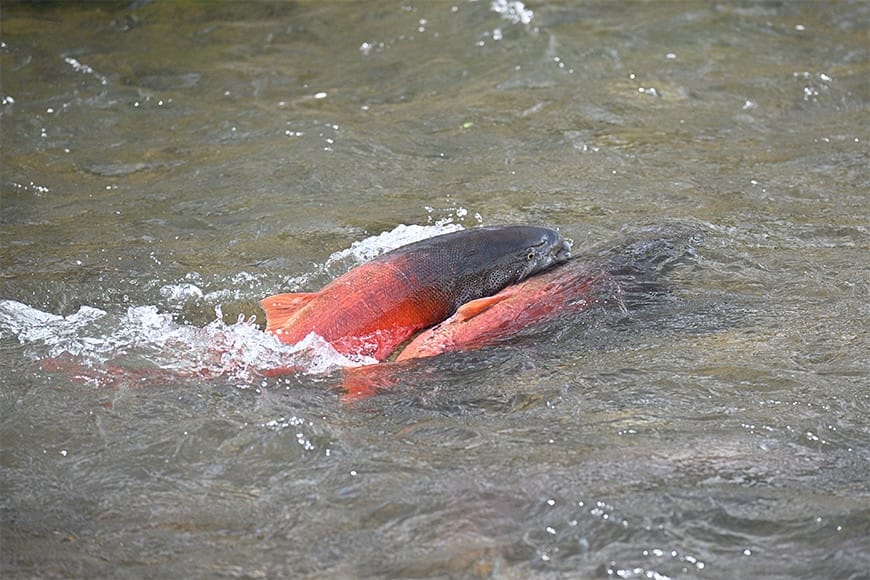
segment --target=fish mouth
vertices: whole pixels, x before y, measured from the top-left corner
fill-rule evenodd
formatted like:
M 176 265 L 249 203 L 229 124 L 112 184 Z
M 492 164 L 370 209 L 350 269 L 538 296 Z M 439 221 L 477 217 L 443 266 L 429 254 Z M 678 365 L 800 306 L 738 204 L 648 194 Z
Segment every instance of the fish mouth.
M 573 241 L 569 239 L 562 239 L 561 243 L 557 243 L 551 250 L 550 253 L 555 262 L 565 261 L 571 257 L 571 250 L 573 246 Z
M 552 244 L 546 254 L 542 255 L 539 265 L 545 267 L 568 260 L 571 256 L 571 250 L 573 246 L 573 241 L 569 239 L 564 239 L 560 235 Z
M 546 246 L 538 250 L 534 259 L 529 261 L 520 276 L 521 280 L 569 259 L 571 255 L 572 241 L 555 234 L 548 239 L 542 240 L 542 245 Z

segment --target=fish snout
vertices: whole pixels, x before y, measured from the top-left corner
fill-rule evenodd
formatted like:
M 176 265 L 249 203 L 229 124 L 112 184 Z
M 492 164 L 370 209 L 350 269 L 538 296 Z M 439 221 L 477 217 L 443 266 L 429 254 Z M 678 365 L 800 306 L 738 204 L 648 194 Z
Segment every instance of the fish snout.
M 550 265 L 564 261 L 570 258 L 573 244 L 572 240 L 563 238 L 560 234 L 553 232 L 550 239 L 545 240 L 545 251 L 540 254 L 541 266 L 546 267 Z
M 565 261 L 571 257 L 571 250 L 573 246 L 573 241 L 569 239 L 562 239 L 562 242 L 553 248 L 553 255 L 556 262 Z
M 551 266 L 565 261 L 570 258 L 573 242 L 564 238 L 555 231 L 549 231 L 534 248 L 531 249 L 528 256 L 528 260 L 520 279 L 523 279 Z
M 571 255 L 572 242 L 570 240 L 560 239 L 560 241 L 552 246 L 549 253 L 544 257 L 539 266 L 539 270 L 547 268 L 565 261 L 569 259 Z

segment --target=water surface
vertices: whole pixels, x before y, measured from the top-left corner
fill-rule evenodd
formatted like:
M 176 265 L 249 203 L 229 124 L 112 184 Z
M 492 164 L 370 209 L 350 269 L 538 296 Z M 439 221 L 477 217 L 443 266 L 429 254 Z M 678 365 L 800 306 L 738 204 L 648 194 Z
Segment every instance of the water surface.
M 6 3 L 0 18 L 0 241 L 1 564 L 4 576 L 383 577 L 859 578 L 870 570 L 870 438 L 868 378 L 868 7 L 867 3 L 457 2 L 262 2 Z M 340 273 L 404 239 L 406 225 L 422 235 L 497 223 L 541 223 L 557 227 L 580 251 L 655 224 L 687 223 L 704 231 L 693 252 L 668 271 L 664 291 L 632 307 L 571 319 L 499 346 L 410 364 L 395 387 L 355 405 L 341 401 L 339 361 L 312 344 L 301 354 L 269 347 L 256 328 L 257 300 L 274 292 L 317 289 Z M 310 372 L 265 379 L 248 372 L 266 358 L 304 356 Z

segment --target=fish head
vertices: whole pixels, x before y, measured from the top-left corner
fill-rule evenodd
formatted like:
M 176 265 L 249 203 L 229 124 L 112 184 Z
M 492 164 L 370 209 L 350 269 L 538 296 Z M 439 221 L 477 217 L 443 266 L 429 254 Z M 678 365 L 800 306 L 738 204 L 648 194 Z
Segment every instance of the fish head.
M 571 255 L 572 241 L 565 239 L 556 231 L 546 228 L 536 228 L 542 230 L 536 242 L 531 242 L 520 257 L 525 258 L 521 263 L 517 279 L 512 282 L 517 282 L 569 259 Z
M 468 277 L 466 291 L 462 293 L 458 304 L 477 298 L 494 294 L 507 286 L 518 282 L 552 266 L 565 261 L 570 257 L 571 243 L 553 229 L 536 226 L 503 226 L 499 227 L 476 229 L 486 235 L 485 239 L 475 251 L 475 258 L 466 264 L 477 263 L 467 269 Z

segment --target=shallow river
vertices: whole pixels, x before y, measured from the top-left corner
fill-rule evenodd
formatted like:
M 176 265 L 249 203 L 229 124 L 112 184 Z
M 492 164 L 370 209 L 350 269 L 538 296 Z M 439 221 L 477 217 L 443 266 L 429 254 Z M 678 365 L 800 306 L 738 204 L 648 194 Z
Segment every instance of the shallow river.
M 0 573 L 6 577 L 132 577 L 857 578 L 870 576 L 870 331 L 870 215 L 868 167 L 868 2 L 709 2 L 509 1 L 225 3 L 139 0 L 131 3 L 4 3 L 0 18 L 0 134 L 2 138 L 0 297 Z M 356 364 L 315 343 L 287 349 L 260 331 L 259 298 L 278 292 L 312 290 L 385 249 L 452 229 L 504 223 L 546 223 L 573 239 L 575 254 L 647 228 L 689 227 L 697 233 L 646 299 L 565 319 L 490 348 L 411 362 L 390 388 L 359 402 L 342 397 L 342 366 Z M 262 379 L 256 368 L 284 357 L 302 365 L 295 374 Z

